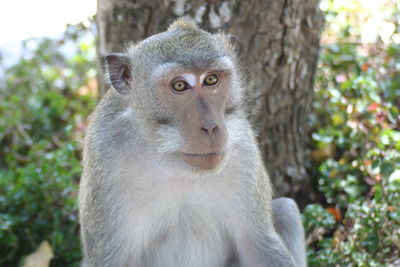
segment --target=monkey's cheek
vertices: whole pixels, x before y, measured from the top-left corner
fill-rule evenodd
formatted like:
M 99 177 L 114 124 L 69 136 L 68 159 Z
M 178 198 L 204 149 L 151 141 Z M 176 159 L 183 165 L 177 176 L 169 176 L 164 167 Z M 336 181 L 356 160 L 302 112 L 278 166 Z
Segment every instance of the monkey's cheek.
M 225 153 L 221 153 L 209 155 L 191 155 L 183 154 L 182 152 L 181 156 L 184 161 L 189 164 L 195 167 L 206 170 L 210 170 L 218 166 L 219 163 L 221 162 L 225 155 Z

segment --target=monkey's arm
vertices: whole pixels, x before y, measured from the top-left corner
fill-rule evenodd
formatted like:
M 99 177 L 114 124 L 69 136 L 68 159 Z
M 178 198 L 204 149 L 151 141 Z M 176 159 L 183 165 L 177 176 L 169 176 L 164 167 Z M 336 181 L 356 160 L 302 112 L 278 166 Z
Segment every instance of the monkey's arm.
M 297 261 L 281 237 L 279 232 L 275 230 L 273 224 L 271 216 L 272 210 L 264 214 L 263 209 L 257 209 L 259 210 L 249 216 L 250 222 L 247 223 L 249 227 L 244 230 L 243 235 L 237 242 L 237 249 L 240 266 L 245 267 L 295 267 Z M 265 214 L 271 214 L 267 218 Z
M 304 243 L 304 234 L 299 212 L 294 201 L 286 198 L 283 198 L 272 201 L 272 193 L 269 178 L 261 162 L 255 176 L 255 186 L 254 191 L 249 189 L 253 196 L 252 204 L 248 208 L 250 212 L 247 218 L 252 221 L 248 223 L 249 227 L 244 231 L 245 233 L 238 244 L 238 250 L 240 266 L 258 266 L 285 267 L 306 266 L 305 260 Z M 257 154 L 257 161 L 262 162 L 260 158 Z
M 259 235 L 251 238 L 242 239 L 240 243 L 237 247 L 238 250 L 240 266 L 245 267 L 296 267 L 294 260 L 287 249 L 282 242 L 277 234 L 271 231 L 267 233 L 254 233 Z
M 240 256 L 241 266 L 288 266 L 307 267 L 305 247 L 304 231 L 299 210 L 296 203 L 292 199 L 286 198 L 279 198 L 272 201 L 272 213 L 273 227 L 268 226 L 268 219 L 255 233 L 252 230 L 250 234 L 251 240 L 246 241 L 239 247 L 242 252 Z
M 272 213 L 274 226 L 277 232 L 280 236 L 284 244 L 293 257 L 295 261 L 299 267 L 303 267 L 307 266 L 306 258 L 304 230 L 299 210 L 296 203 L 292 199 L 288 198 L 279 198 L 272 201 Z

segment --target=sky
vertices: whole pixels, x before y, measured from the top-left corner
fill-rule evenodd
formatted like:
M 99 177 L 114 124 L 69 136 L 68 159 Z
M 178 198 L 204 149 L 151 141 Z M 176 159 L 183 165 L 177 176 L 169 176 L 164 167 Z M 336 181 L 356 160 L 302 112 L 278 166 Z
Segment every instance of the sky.
M 23 40 L 33 37 L 52 36 L 63 32 L 66 28 L 67 23 L 74 24 L 87 20 L 88 17 L 93 16 L 96 12 L 96 0 L 0 0 L 0 45 Z

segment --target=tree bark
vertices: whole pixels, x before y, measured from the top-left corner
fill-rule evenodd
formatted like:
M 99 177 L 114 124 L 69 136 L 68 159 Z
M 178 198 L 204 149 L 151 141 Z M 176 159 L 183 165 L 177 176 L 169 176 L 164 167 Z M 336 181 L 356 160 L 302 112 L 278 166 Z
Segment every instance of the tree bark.
M 313 92 L 313 81 L 319 50 L 319 38 L 323 23 L 323 19 L 319 9 L 319 0 L 253 0 L 243 1 L 199 0 L 165 0 L 161 1 L 149 0 L 98 0 L 98 9 L 97 18 L 99 35 L 98 48 L 100 58 L 112 52 L 120 52 L 126 41 L 138 41 L 165 30 L 170 23 L 180 16 L 189 16 L 206 30 L 215 32 L 221 29 L 236 36 L 242 44 L 246 64 L 252 85 L 248 93 L 249 101 L 249 117 L 259 135 L 259 139 L 267 167 L 277 194 L 295 197 L 302 205 L 309 200 L 310 193 L 309 180 L 306 170 L 306 146 L 308 139 L 308 120 Z

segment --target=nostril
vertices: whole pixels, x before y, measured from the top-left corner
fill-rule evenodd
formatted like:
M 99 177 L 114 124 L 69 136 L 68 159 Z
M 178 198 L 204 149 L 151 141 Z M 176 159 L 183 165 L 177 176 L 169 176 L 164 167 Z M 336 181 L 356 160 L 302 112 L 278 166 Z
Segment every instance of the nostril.
M 212 133 L 215 134 L 217 132 L 218 128 L 217 124 L 212 130 Z
M 218 126 L 216 125 L 208 127 L 201 127 L 201 129 L 203 132 L 204 133 L 208 135 L 211 134 L 215 134 L 217 132 Z

